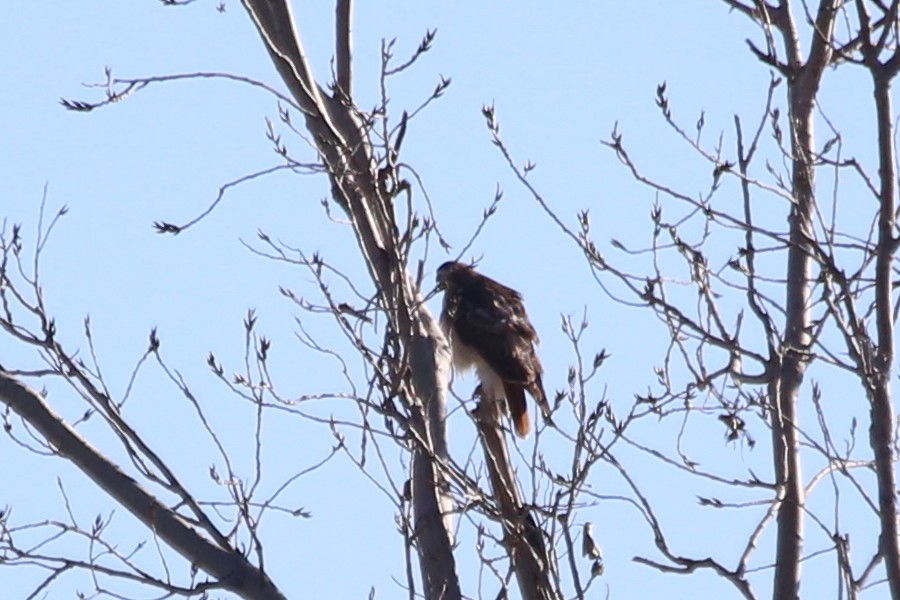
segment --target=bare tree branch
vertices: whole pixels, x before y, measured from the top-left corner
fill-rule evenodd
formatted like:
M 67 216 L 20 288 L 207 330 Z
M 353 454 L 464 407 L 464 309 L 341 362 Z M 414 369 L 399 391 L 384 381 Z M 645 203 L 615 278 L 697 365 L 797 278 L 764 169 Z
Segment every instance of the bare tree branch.
M 352 79 L 352 0 L 337 0 L 336 5 L 335 31 L 336 41 L 336 56 L 337 85 L 340 94 L 350 102 L 353 98 L 351 85 Z
M 142 488 L 139 484 L 93 448 L 57 416 L 36 392 L 0 370 L 0 399 L 25 419 L 52 443 L 63 456 L 70 460 L 153 532 L 185 557 L 215 578 L 223 588 L 249 600 L 271 599 L 285 600 L 286 596 L 280 592 L 266 575 L 248 562 L 239 551 L 215 544 L 187 524 L 185 520 Z

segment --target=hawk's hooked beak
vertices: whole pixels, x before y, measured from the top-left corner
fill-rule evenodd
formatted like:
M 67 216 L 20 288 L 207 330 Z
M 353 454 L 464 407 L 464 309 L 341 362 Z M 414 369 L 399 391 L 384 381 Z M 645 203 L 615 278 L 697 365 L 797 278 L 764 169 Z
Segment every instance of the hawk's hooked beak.
M 441 282 L 438 282 L 432 290 L 427 293 L 424 299 L 425 301 L 429 300 L 445 289 L 445 285 Z
M 447 276 L 439 270 L 435 276 L 435 287 L 432 293 L 436 293 L 445 290 L 447 286 Z
M 428 294 L 427 298 L 431 298 L 438 293 L 445 291 L 448 287 L 448 283 L 451 276 L 448 267 L 449 262 L 438 268 L 435 274 L 435 288 Z

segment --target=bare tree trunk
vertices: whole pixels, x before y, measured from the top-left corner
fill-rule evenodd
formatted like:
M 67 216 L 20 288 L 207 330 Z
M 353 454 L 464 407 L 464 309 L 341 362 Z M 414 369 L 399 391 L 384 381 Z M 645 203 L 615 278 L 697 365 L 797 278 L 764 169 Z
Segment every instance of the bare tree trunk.
M 894 154 L 893 121 L 890 92 L 893 73 L 886 69 L 873 70 L 878 132 L 880 185 L 880 200 L 876 257 L 876 311 L 877 345 L 874 358 L 874 370 L 868 388 L 871 405 L 870 440 L 874 455 L 877 479 L 881 527 L 880 545 L 892 597 L 900 599 L 900 547 L 898 543 L 898 513 L 893 451 L 894 447 L 894 420 L 890 384 L 893 370 L 894 350 L 894 330 L 891 268 L 897 247 L 895 206 L 896 158 Z
M 222 587 L 248 600 L 286 600 L 286 597 L 262 571 L 252 565 L 240 551 L 214 543 L 188 524 L 185 520 L 151 494 L 83 439 L 46 405 L 41 395 L 0 370 L 0 399 L 45 437 L 60 454 L 72 462 L 106 492 L 176 551 L 217 580 Z
M 414 442 L 420 445 L 414 450 L 412 471 L 416 538 L 427 599 L 453 600 L 461 596 L 455 567 L 449 523 L 449 500 L 438 465 L 446 455 L 445 429 L 443 419 L 449 358 L 444 338 L 407 274 L 405 261 L 398 249 L 398 237 L 391 200 L 379 189 L 376 169 L 367 132 L 351 106 L 350 24 L 349 3 L 344 2 L 338 5 L 338 21 L 344 25 L 337 32 L 336 73 L 342 88 L 335 97 L 328 96 L 313 76 L 295 30 L 289 4 L 286 0 L 242 0 L 282 78 L 303 111 L 306 123 L 331 179 L 333 197 L 350 217 L 358 242 L 388 318 L 411 358 L 410 363 L 412 389 L 405 390 Z
M 425 411 L 414 411 L 416 427 L 427 435 L 432 452 L 420 447 L 413 449 L 412 468 L 412 488 L 415 523 L 415 536 L 418 541 L 420 568 L 427 598 L 444 599 L 461 597 L 452 547 L 451 528 L 452 503 L 445 479 L 437 469 L 435 457 L 447 457 L 447 449 L 444 429 L 446 388 L 437 387 L 449 380 L 449 347 L 434 345 L 443 333 L 432 330 L 429 336 L 418 336 L 410 342 L 410 364 L 414 386 L 418 395 L 425 403 Z M 429 320 L 428 326 L 439 329 L 435 321 Z
M 781 497 L 777 518 L 777 547 L 773 597 L 778 600 L 796 600 L 799 596 L 803 535 L 803 504 L 805 500 L 800 460 L 799 428 L 797 408 L 803 375 L 809 360 L 813 250 L 813 223 L 815 203 L 814 170 L 815 144 L 813 110 L 824 70 L 831 62 L 833 32 L 838 0 L 821 0 L 816 17 L 816 33 L 813 37 L 807 59 L 803 60 L 795 21 L 787 1 L 780 4 L 774 17 L 787 51 L 788 95 L 791 139 L 793 200 L 789 217 L 789 240 L 786 300 L 786 323 L 777 381 L 769 389 L 773 411 L 772 426 L 775 474 Z
M 777 547 L 773 597 L 779 600 L 793 600 L 798 598 L 803 537 L 803 509 L 804 495 L 798 434 L 797 407 L 804 372 L 808 363 L 812 256 L 810 246 L 814 202 L 813 189 L 813 174 L 809 160 L 813 145 L 812 99 L 801 95 L 805 90 L 795 83 L 791 87 L 791 107 L 794 203 L 789 217 L 790 243 L 788 254 L 786 297 L 786 325 L 777 379 L 769 385 L 769 395 L 772 411 L 773 456 L 775 477 L 779 488 L 780 503 L 777 516 Z
M 554 588 L 550 576 L 551 563 L 544 539 L 544 534 L 524 504 L 511 463 L 499 418 L 500 414 L 496 400 L 484 398 L 480 401 L 476 411 L 476 418 L 494 496 L 501 512 L 500 517 L 504 532 L 506 545 L 522 596 L 523 600 L 554 600 L 562 598 Z
M 780 503 L 777 515 L 776 560 L 773 597 L 779 600 L 793 600 L 798 598 L 803 540 L 803 509 L 804 495 L 798 434 L 797 408 L 804 372 L 808 363 L 812 258 L 810 246 L 814 203 L 813 186 L 813 173 L 809 159 L 813 152 L 812 98 L 808 88 L 795 81 L 791 85 L 789 94 L 793 160 L 793 181 L 794 201 L 789 214 L 790 246 L 788 253 L 786 299 L 786 323 L 782 347 L 775 351 L 781 355 L 778 376 L 768 388 L 772 417 L 773 457 L 775 478 L 779 488 Z

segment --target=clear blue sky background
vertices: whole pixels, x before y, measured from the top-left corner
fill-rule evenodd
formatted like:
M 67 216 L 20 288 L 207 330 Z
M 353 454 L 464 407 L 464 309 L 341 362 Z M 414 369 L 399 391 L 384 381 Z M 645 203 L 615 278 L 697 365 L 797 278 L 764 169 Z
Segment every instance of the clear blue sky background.
M 230 373 L 242 369 L 244 314 L 257 308 L 260 331 L 273 339 L 273 370 L 285 396 L 345 388 L 335 364 L 305 349 L 293 335 L 295 315 L 323 342 L 335 339 L 328 319 L 305 316 L 277 293 L 279 284 L 313 299 L 316 291 L 306 271 L 254 256 L 241 242 L 255 244 L 257 229 L 360 275 L 362 263 L 348 228 L 328 222 L 319 203 L 329 192 L 325 177 L 279 174 L 232 189 L 212 215 L 184 236 L 159 236 L 150 227 L 154 221 L 186 222 L 207 207 L 223 183 L 279 162 L 265 138 L 265 118 L 278 120 L 274 98 L 247 86 L 211 80 L 155 85 L 124 102 L 86 115 L 65 111 L 58 98 L 97 100 L 101 94 L 81 84 L 102 82 L 104 65 L 121 77 L 211 71 L 245 75 L 283 88 L 241 4 L 228 0 L 221 15 L 211 0 L 171 9 L 152 1 L 24 2 L 6 10 L 0 25 L 0 142 L 0 218 L 22 224 L 31 248 L 45 184 L 48 211 L 69 206 L 42 259 L 46 300 L 70 349 L 83 348 L 82 319 L 91 315 L 100 361 L 111 389 L 120 394 L 153 326 L 159 328 L 165 360 L 183 373 L 221 431 L 240 473 L 251 473 L 252 412 L 209 374 L 205 357 L 212 350 Z M 566 222 L 574 226 L 576 211 L 590 207 L 595 237 L 605 247 L 612 236 L 640 244 L 649 240 L 648 212 L 655 197 L 633 183 L 602 142 L 616 123 L 634 153 L 656 177 L 696 194 L 707 188 L 712 170 L 666 130 L 653 103 L 656 85 L 666 80 L 674 111 L 689 128 L 704 109 L 709 145 L 723 129 L 731 151 L 733 114 L 759 118 L 769 74 L 746 50 L 745 37 L 758 37 L 746 21 L 717 2 L 515 2 L 358 2 L 355 15 L 356 97 L 364 109 L 377 103 L 379 40 L 397 37 L 397 57 L 412 52 L 426 29 L 438 29 L 434 48 L 413 69 L 391 81 L 392 114 L 418 106 L 443 75 L 454 80 L 444 97 L 411 123 L 402 158 L 422 174 L 445 236 L 458 249 L 467 241 L 498 185 L 506 192 L 498 212 L 467 258 L 483 257 L 480 268 L 523 292 L 541 337 L 548 389 L 562 389 L 573 354 L 559 328 L 561 314 L 588 314 L 591 325 L 583 344 L 589 354 L 604 347 L 613 355 L 591 392 L 604 393 L 624 413 L 636 393 L 646 391 L 664 351 L 664 330 L 648 313 L 617 305 L 591 280 L 579 254 L 513 179 L 484 127 L 481 105 L 495 103 L 505 139 L 521 164 L 530 159 L 538 165 L 531 178 Z M 273 518 L 263 525 L 269 573 L 291 598 L 362 598 L 373 585 L 379 598 L 403 598 L 403 550 L 388 500 L 342 456 L 292 487 L 285 502 L 310 510 L 312 520 Z M 656 557 L 650 533 L 632 507 L 610 501 L 584 509 L 578 518 L 593 521 L 606 554 L 607 573 L 591 597 L 632 598 L 723 598 L 737 594 L 710 574 L 668 576 L 632 563 L 635 554 Z M 655 502 L 677 552 L 698 557 L 710 554 L 731 565 L 743 540 L 760 510 L 697 513 L 695 494 L 711 492 L 635 455 L 628 465 Z M 152 366 L 143 372 L 126 414 L 202 496 L 218 494 L 206 472 L 219 459 L 177 390 Z M 0 446 L 1 505 L 11 505 L 16 523 L 65 516 L 55 477 L 59 475 L 83 524 L 115 507 L 78 471 L 3 441 Z M 284 477 L 325 457 L 334 442 L 325 426 L 275 414 L 266 420 L 266 484 L 273 490 Z M 866 86 L 835 72 L 825 97 L 851 152 L 863 152 L 871 137 Z M 746 477 L 748 467 L 769 479 L 766 452 L 723 442 L 721 429 L 705 429 L 688 443 L 691 457 L 725 473 Z M 332 3 L 295 3 L 297 25 L 316 72 L 326 80 L 332 53 Z M 466 594 L 479 594 L 470 525 L 464 523 L 459 553 Z M 127 549 L 149 535 L 119 508 L 109 533 Z M 459 459 L 472 449 L 471 422 L 457 410 L 449 424 Z M 21 569 L 0 571 L 4 597 L 19 597 L 37 575 Z M 0 342 L 0 364 L 39 365 L 38 357 L 3 338 Z M 85 410 L 76 397 L 60 386 L 50 391 L 55 408 L 71 419 Z M 92 587 L 84 576 L 67 578 L 46 597 L 58 599 Z M 94 443 L 115 455 L 115 444 L 97 422 L 80 428 Z M 623 493 L 622 483 L 609 470 L 590 483 L 597 493 Z M 834 590 L 834 578 L 805 578 L 804 594 Z M 674 429 L 643 423 L 644 440 L 665 439 Z M 285 143 L 298 156 L 311 158 L 304 141 L 285 131 Z M 320 416 L 354 414 L 334 402 L 310 408 Z M 771 557 L 771 535 L 764 535 L 755 566 L 765 567 Z M 447 256 L 434 247 L 426 265 L 429 275 Z M 763 597 L 769 586 L 770 570 L 752 579 Z M 568 447 L 544 449 L 563 467 Z M 744 501 L 759 497 L 737 489 L 724 499 Z M 767 431 L 756 421 L 751 432 L 764 445 Z M 872 546 L 863 532 L 860 561 Z M 456 389 L 466 396 L 472 382 L 464 379 Z M 492 582 L 482 590 L 488 598 L 497 592 Z M 785 209 L 770 199 L 776 218 Z

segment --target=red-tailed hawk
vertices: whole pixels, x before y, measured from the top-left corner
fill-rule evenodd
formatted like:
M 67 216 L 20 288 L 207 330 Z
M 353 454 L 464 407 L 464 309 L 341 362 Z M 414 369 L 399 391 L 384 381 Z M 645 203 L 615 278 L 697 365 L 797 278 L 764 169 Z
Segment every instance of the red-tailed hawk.
M 445 292 L 440 323 L 451 344 L 454 368 L 458 371 L 474 368 L 481 385 L 483 396 L 498 401 L 505 400 L 517 434 L 523 438 L 529 433 L 530 426 L 525 394 L 526 389 L 539 405 L 545 416 L 549 418 L 549 408 L 541 377 L 543 370 L 535 349 L 539 338 L 526 313 L 520 293 L 476 272 L 471 266 L 451 261 L 439 266 L 436 276 L 438 287 Z

